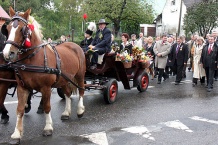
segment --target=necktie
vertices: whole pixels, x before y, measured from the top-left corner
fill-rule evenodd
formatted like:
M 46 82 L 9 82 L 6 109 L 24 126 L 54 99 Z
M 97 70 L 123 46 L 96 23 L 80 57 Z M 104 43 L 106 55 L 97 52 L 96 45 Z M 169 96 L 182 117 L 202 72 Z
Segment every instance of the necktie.
M 210 54 L 212 50 L 212 46 L 211 43 L 208 49 L 208 54 Z
M 180 46 L 181 45 L 177 45 L 176 51 L 176 55 L 178 53 Z

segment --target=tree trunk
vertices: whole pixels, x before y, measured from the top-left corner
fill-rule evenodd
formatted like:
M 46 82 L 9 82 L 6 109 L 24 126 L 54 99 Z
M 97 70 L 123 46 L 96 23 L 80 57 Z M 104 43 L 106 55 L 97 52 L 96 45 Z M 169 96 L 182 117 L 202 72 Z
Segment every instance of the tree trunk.
M 117 37 L 120 29 L 120 21 L 116 21 L 115 23 L 114 21 L 114 32 L 116 37 Z

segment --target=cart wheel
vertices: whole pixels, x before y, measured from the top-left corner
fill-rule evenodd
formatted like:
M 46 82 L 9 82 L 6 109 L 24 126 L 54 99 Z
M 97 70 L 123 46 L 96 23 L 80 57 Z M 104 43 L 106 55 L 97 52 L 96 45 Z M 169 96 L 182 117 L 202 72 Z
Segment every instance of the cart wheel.
M 110 80 L 105 84 L 106 88 L 104 90 L 104 99 L 106 103 L 111 104 L 115 102 L 117 96 L 118 90 L 118 84 L 116 80 L 117 79 L 112 79 Z
M 143 92 L 147 90 L 149 82 L 149 78 L 147 73 L 145 72 L 142 73 L 142 74 L 138 76 L 138 86 L 137 87 L 138 91 Z
M 60 98 L 61 97 L 63 99 L 65 99 L 65 96 L 61 88 L 57 88 L 57 92 Z

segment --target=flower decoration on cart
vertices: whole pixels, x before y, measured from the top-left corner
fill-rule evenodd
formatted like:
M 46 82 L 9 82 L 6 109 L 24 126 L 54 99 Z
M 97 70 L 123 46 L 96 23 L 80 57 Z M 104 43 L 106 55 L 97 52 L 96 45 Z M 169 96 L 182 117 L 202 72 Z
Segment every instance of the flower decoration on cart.
M 147 51 L 142 48 L 137 47 L 133 47 L 132 50 L 133 55 L 135 60 L 139 60 L 142 54 L 147 54 Z
M 142 52 L 138 58 L 138 60 L 141 64 L 141 67 L 144 68 L 148 68 L 150 65 L 151 58 L 144 52 Z
M 132 48 L 134 59 L 136 60 L 140 63 L 142 68 L 148 68 L 150 65 L 151 58 L 149 56 L 148 52 L 142 48 L 137 47 L 133 47 L 133 50 Z
M 123 64 L 125 68 L 129 68 L 132 67 L 132 62 L 134 59 L 133 55 L 129 54 L 129 52 L 126 48 L 123 52 L 122 50 L 121 52 L 116 54 L 116 61 L 121 61 Z

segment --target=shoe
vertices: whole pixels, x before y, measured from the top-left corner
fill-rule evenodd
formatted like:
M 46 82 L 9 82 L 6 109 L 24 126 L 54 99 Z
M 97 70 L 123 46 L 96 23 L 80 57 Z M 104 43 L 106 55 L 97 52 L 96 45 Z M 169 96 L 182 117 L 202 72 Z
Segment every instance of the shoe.
M 191 68 L 189 66 L 188 70 L 190 73 Z
M 195 83 L 193 83 L 192 86 L 194 87 L 198 84 Z
M 205 85 L 205 88 L 208 88 L 208 85 Z M 213 87 L 212 85 L 210 89 L 213 89 Z
M 158 81 L 157 84 L 161 84 L 161 81 Z
M 179 85 L 179 82 L 175 82 L 175 85 Z
M 97 64 L 93 64 L 95 65 L 90 66 L 90 70 L 91 69 L 93 70 L 97 68 Z
M 215 81 L 218 81 L 218 78 L 215 78 Z
M 213 89 L 209 88 L 208 87 L 207 92 L 211 92 L 212 90 Z

